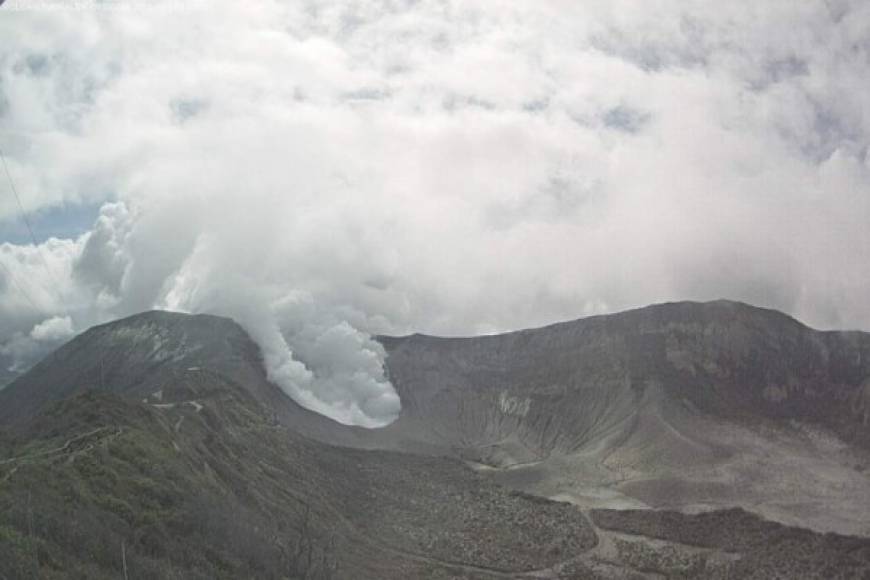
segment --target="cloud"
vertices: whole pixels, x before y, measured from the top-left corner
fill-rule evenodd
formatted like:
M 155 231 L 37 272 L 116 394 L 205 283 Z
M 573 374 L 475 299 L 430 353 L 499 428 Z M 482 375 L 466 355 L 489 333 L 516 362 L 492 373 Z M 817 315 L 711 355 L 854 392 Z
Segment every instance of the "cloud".
M 47 319 L 40 323 L 34 326 L 29 335 L 33 340 L 43 342 L 55 342 L 71 338 L 74 334 L 72 326 L 72 322 L 69 316 L 60 317 L 56 316 Z
M 264 350 L 270 375 L 291 397 L 339 420 L 373 427 L 395 418 L 400 403 L 383 372 L 383 351 L 371 334 L 421 331 L 444 334 L 495 332 L 667 300 L 733 298 L 784 310 L 818 327 L 870 328 L 870 160 L 870 94 L 862 86 L 870 75 L 870 7 L 864 2 L 660 2 L 654 7 L 628 0 L 592 2 L 317 2 L 262 0 L 251 2 L 124 4 L 78 9 L 73 20 L 58 3 L 37 11 L 9 1 L 0 16 L 0 83 L 0 141 L 28 212 L 63 204 L 104 205 L 86 235 L 42 244 L 49 273 L 32 246 L 0 246 L 0 313 L 6 345 L 28 338 L 45 319 L 68 316 L 73 330 L 154 306 L 231 315 L 245 325 Z M 37 355 L 33 349 L 4 350 L 20 366 Z M 0 218 L 15 219 L 15 206 L 0 194 Z

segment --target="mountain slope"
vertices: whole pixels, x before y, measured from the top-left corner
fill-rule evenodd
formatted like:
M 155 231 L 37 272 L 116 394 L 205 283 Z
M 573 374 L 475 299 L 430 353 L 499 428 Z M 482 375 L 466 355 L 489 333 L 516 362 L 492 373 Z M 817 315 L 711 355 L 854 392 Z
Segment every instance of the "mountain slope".
M 203 370 L 144 402 L 123 400 L 112 394 L 89 391 L 57 403 L 25 425 L 17 439 L 0 438 L 0 577 L 9 579 L 114 578 L 170 578 L 407 579 L 533 579 L 589 580 L 661 578 L 715 579 L 788 577 L 807 580 L 862 577 L 870 571 L 870 540 L 787 528 L 735 510 L 695 516 L 651 511 L 593 511 L 594 525 L 574 506 L 524 495 L 496 486 L 455 460 L 398 453 L 344 449 L 310 441 L 279 425 L 243 388 Z
M 0 426 L 21 425 L 33 417 L 48 404 L 88 390 L 99 390 L 138 400 L 160 391 L 165 386 L 186 380 L 187 376 L 200 370 L 207 370 L 239 385 L 258 402 L 269 408 L 278 420 L 314 437 L 349 444 L 354 443 L 362 429 L 342 428 L 331 420 L 298 405 L 267 379 L 259 348 L 239 324 L 228 318 L 204 314 L 194 315 L 160 311 L 149 311 L 92 328 L 71 340 L 0 391 Z
M 388 365 L 391 379 L 401 396 L 403 408 L 399 426 L 408 425 L 406 430 L 450 446 L 487 448 L 506 440 L 534 458 L 576 451 L 599 440 L 636 413 L 644 401 L 661 399 L 718 418 L 748 423 L 772 419 L 805 421 L 830 429 L 850 442 L 870 447 L 870 333 L 817 332 L 778 312 L 725 301 L 706 303 L 673 303 L 495 336 L 444 339 L 419 335 L 382 339 L 389 352 Z
M 7 443 L 0 465 L 0 573 L 7 578 L 29 577 L 36 566 L 41 578 L 117 578 L 121 565 L 121 541 L 133 578 L 392 578 L 489 575 L 545 569 L 595 546 L 596 539 L 586 518 L 573 506 L 520 495 L 491 484 L 455 460 L 335 448 L 307 440 L 271 421 L 268 412 L 239 386 L 205 372 L 196 380 L 166 387 L 159 402 L 128 402 L 110 394 L 84 393 L 53 406 L 29 424 L 19 443 Z
M 22 425 L 43 405 L 93 386 L 136 400 L 158 394 L 169 384 L 186 382 L 203 369 L 235 384 L 271 413 L 269 419 L 320 442 L 366 449 L 392 450 L 463 459 L 497 482 L 534 495 L 572 501 L 583 507 L 654 507 L 700 510 L 739 505 L 791 525 L 810 526 L 818 530 L 870 535 L 870 500 L 868 435 L 870 427 L 870 334 L 854 332 L 817 332 L 778 312 L 726 301 L 666 304 L 500 335 L 470 338 L 380 337 L 388 353 L 386 369 L 403 402 L 399 420 L 385 428 L 372 430 L 346 427 L 300 407 L 266 379 L 258 348 L 236 323 L 221 317 L 152 312 L 96 327 L 73 340 L 0 392 L 0 425 Z
M 867 473 L 870 432 L 870 334 L 853 332 L 817 332 L 778 312 L 732 302 L 666 304 L 501 335 L 470 338 L 440 338 L 417 335 L 382 339 L 388 351 L 388 372 L 404 404 L 399 420 L 375 435 L 410 449 L 437 449 L 477 463 L 498 481 L 532 493 L 575 501 L 585 506 L 724 507 L 740 504 L 790 524 L 810 525 L 820 530 L 870 534 L 870 490 Z
M 206 367 L 249 384 L 256 384 L 258 350 L 241 328 L 229 319 L 205 315 L 189 316 L 152 310 L 126 319 L 94 327 L 69 342 L 47 357 L 4 390 L 0 407 L 0 423 L 26 420 L 48 402 L 60 400 L 78 392 L 92 389 L 107 390 L 132 398 L 141 398 L 158 389 L 177 374 L 189 368 Z
M 870 536 L 870 454 L 866 451 L 867 334 L 816 332 L 781 314 L 734 303 L 671 304 L 491 337 L 448 339 L 419 336 L 381 339 L 388 351 L 387 370 L 404 403 L 400 419 L 384 429 L 350 429 L 301 408 L 266 379 L 257 347 L 235 322 L 217 317 L 151 312 L 94 328 L 70 342 L 0 393 L 0 422 L 12 430 L 0 434 L 0 578 L 117 578 L 125 559 L 134 578 L 558 578 L 565 579 L 770 577 L 778 572 L 796 578 L 858 577 L 866 572 L 870 540 L 794 529 L 741 512 L 686 513 L 740 505 L 788 524 Z M 646 510 L 615 514 L 600 507 L 680 508 L 682 514 Z M 745 533 L 755 544 L 733 542 Z

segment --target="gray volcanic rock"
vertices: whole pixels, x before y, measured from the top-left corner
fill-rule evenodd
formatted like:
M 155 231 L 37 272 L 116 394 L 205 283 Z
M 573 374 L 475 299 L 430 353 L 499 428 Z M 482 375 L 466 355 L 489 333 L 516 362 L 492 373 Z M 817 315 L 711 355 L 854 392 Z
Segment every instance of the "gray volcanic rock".
M 675 512 L 644 510 L 593 510 L 591 515 L 603 534 L 605 530 L 619 534 L 614 540 L 618 560 L 646 570 L 672 577 L 696 577 L 710 580 L 738 578 L 742 580 L 765 580 L 771 578 L 817 578 L 821 580 L 864 578 L 870 577 L 870 540 L 831 534 L 819 535 L 803 529 L 789 527 L 767 521 L 738 509 L 695 515 L 688 515 Z M 711 557 L 710 549 L 732 556 L 726 559 Z
M 637 419 L 641 408 L 654 400 L 666 415 L 681 412 L 701 413 L 728 420 L 751 423 L 766 420 L 805 421 L 830 429 L 850 442 L 870 447 L 870 334 L 854 332 L 817 332 L 778 312 L 725 301 L 706 303 L 673 303 L 494 336 L 467 338 L 438 338 L 419 335 L 381 339 L 387 349 L 390 378 L 400 394 L 403 407 L 399 422 L 390 429 L 443 446 L 473 449 L 497 462 L 500 454 L 507 460 L 524 461 L 577 451 L 600 442 Z
M 586 507 L 657 507 L 703 509 L 740 505 L 789 524 L 811 526 L 819 530 L 870 534 L 870 484 L 866 473 L 870 443 L 870 335 L 858 332 L 818 332 L 779 312 L 726 301 L 706 303 L 672 303 L 500 335 L 469 338 L 439 338 L 418 335 L 381 339 L 388 351 L 388 373 L 404 404 L 398 421 L 372 436 L 406 449 L 459 455 L 505 484 L 539 495 L 574 501 Z

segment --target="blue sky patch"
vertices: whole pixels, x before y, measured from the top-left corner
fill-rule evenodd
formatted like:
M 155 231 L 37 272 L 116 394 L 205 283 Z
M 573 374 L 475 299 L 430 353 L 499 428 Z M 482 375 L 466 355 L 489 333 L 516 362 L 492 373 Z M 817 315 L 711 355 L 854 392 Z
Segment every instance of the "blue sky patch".
M 32 227 L 36 241 L 40 243 L 52 237 L 59 238 L 75 238 L 89 230 L 99 215 L 100 203 L 90 204 L 67 204 L 44 209 L 38 212 L 30 213 L 27 217 Z M 31 242 L 29 234 L 24 223 L 16 213 L 6 219 L 0 220 L 0 243 L 27 244 Z

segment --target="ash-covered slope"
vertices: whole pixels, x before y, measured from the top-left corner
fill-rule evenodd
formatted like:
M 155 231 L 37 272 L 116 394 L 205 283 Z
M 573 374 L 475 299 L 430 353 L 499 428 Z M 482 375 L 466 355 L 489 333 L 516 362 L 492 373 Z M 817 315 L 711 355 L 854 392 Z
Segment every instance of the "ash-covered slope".
M 406 436 L 477 452 L 497 462 L 501 453 L 506 462 L 529 460 L 578 451 L 623 431 L 624 426 L 641 420 L 641 410 L 654 406 L 662 415 L 701 414 L 744 423 L 765 420 L 799 420 L 830 429 L 848 441 L 870 447 L 870 334 L 854 332 L 817 332 L 783 314 L 734 302 L 719 301 L 708 303 L 672 303 L 500 335 L 469 338 L 439 338 L 420 335 L 381 339 L 389 351 L 389 377 L 399 392 L 403 407 L 400 420 L 392 429 Z
M 706 303 L 673 303 L 495 336 L 468 338 L 440 338 L 417 335 L 382 339 L 388 351 L 389 375 L 404 404 L 399 420 L 377 435 L 410 448 L 430 448 L 456 454 L 479 465 L 500 481 L 531 493 L 571 500 L 587 506 L 644 506 L 699 509 L 740 505 L 790 524 L 808 525 L 820 530 L 870 534 L 870 481 L 867 470 L 870 441 L 870 334 L 855 332 L 818 332 L 779 312 L 726 301 Z

